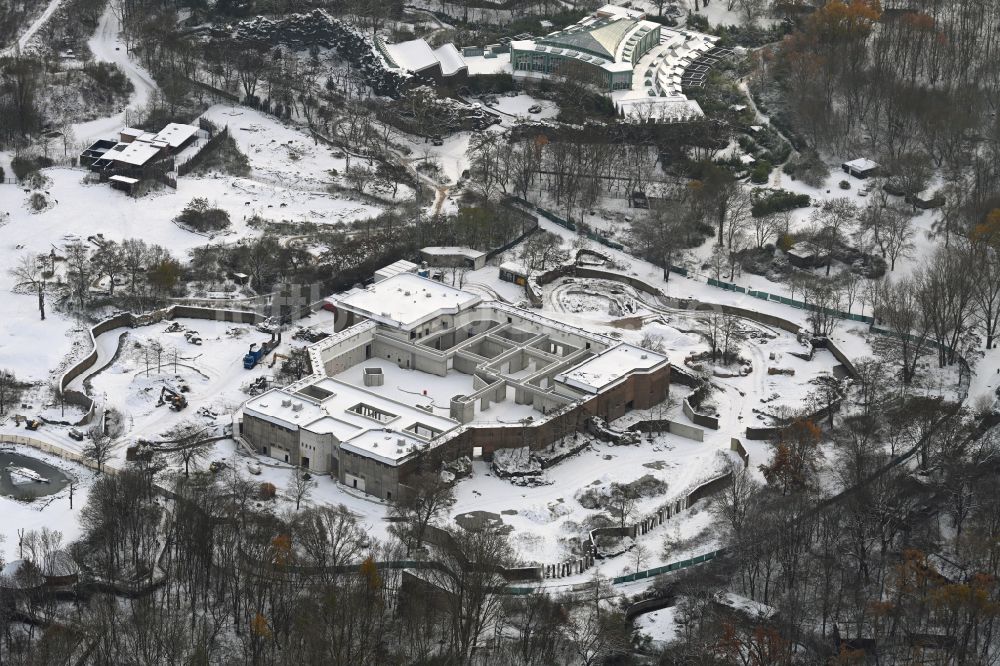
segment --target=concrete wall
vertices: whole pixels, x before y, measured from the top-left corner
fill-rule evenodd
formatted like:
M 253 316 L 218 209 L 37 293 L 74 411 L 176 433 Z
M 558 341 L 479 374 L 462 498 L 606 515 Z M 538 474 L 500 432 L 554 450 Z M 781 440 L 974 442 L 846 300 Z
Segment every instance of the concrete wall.
M 383 335 L 376 335 L 373 345 L 372 357 L 390 361 L 402 368 L 414 368 L 413 348 L 409 343 L 401 341 L 397 341 Z
M 331 459 L 337 455 L 337 446 L 331 434 L 319 434 L 300 429 L 299 434 L 299 458 L 296 462 L 306 467 L 305 459 L 309 459 L 307 467 L 310 471 L 322 474 L 331 472 Z
M 715 430 L 719 430 L 719 421 L 717 417 L 695 411 L 686 397 L 682 403 L 682 409 L 684 413 L 690 420 L 698 425 Z
M 659 419 L 657 420 L 651 420 L 641 421 L 629 426 L 628 430 L 642 432 L 667 432 L 688 439 L 701 442 L 704 441 L 704 431 L 700 428 L 668 419 Z
M 73 461 L 95 471 L 99 469 L 96 462 L 79 454 L 68 451 L 58 446 L 55 446 L 41 440 L 26 436 L 5 434 L 0 436 L 0 442 L 18 444 L 28 446 L 47 453 L 59 456 L 64 459 Z M 101 471 L 107 474 L 113 474 L 119 471 L 115 468 L 105 464 Z
M 329 375 L 338 374 L 366 360 L 367 356 L 366 349 L 374 353 L 374 331 L 366 331 L 336 345 L 336 353 L 329 356 L 322 354 L 325 373 Z
M 355 487 L 348 477 L 355 477 L 364 480 L 364 492 L 386 500 L 390 500 L 399 495 L 400 468 L 384 464 L 374 459 L 341 449 L 339 453 L 340 482 L 348 487 Z
M 273 455 L 271 450 L 275 447 L 280 447 L 283 453 L 287 452 L 289 456 L 288 462 L 292 464 L 299 464 L 299 444 L 300 436 L 298 431 L 287 429 L 249 414 L 244 414 L 242 425 L 242 436 L 258 451 L 263 452 L 284 462 L 284 455 Z
M 732 451 L 736 452 L 743 461 L 744 467 L 748 467 L 750 457 L 748 452 L 740 440 L 736 438 L 731 438 L 731 445 L 730 447 Z

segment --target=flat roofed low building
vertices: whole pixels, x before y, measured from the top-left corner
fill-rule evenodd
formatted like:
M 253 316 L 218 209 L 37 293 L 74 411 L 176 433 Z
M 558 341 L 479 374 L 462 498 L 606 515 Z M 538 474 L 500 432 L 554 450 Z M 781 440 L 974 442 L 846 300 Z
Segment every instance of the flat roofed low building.
M 144 135 L 146 131 L 136 128 L 126 127 L 121 130 L 119 134 L 121 143 L 129 143 Z
M 622 343 L 608 349 L 555 377 L 556 381 L 561 382 L 573 388 L 592 394 L 600 393 L 623 379 L 636 370 L 649 370 L 668 363 L 667 357 L 663 354 L 629 344 Z
M 338 311 L 346 311 L 389 327 L 407 331 L 415 329 L 433 319 L 449 314 L 453 315 L 478 304 L 481 300 L 480 296 L 408 273 L 402 273 L 375 283 L 367 288 L 351 290 L 341 297 L 331 299 Z
M 105 159 L 109 159 L 118 164 L 132 166 L 142 166 L 148 163 L 160 155 L 163 149 L 159 146 L 137 140 L 127 144 L 120 144 L 105 154 Z
M 448 246 L 430 246 L 420 250 L 421 259 L 430 266 L 437 267 L 464 267 L 477 270 L 485 266 L 487 256 L 485 252 L 466 247 Z
M 866 178 L 876 174 L 879 168 L 879 164 L 867 158 L 858 158 L 842 163 L 842 170 L 846 173 L 858 178 Z
M 163 142 L 172 152 L 176 152 L 193 138 L 199 130 L 197 126 L 175 123 L 169 123 L 152 138 L 152 142 Z
M 391 264 L 376 271 L 373 276 L 376 283 L 402 273 L 415 273 L 418 269 L 417 264 L 406 260 L 399 260 Z

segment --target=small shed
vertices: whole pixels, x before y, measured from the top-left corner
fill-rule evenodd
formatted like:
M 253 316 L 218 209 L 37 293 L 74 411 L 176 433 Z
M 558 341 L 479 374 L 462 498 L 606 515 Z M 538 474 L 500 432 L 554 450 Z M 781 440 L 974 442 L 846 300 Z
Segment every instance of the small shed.
M 374 272 L 374 282 L 378 282 L 403 273 L 416 273 L 418 269 L 417 264 L 406 260 L 399 260 Z
M 446 246 L 430 246 L 420 250 L 421 259 L 430 267 L 453 268 L 468 268 L 474 270 L 479 270 L 485 266 L 487 256 L 485 252 L 466 247 Z
M 501 280 L 514 283 L 523 287 L 527 283 L 528 273 L 527 269 L 523 266 L 514 262 L 505 262 L 499 266 L 499 276 Z
M 788 260 L 794 267 L 805 269 L 814 268 L 822 264 L 821 260 L 807 243 L 797 243 L 788 249 L 785 253 Z
M 867 158 L 859 158 L 842 163 L 842 170 L 846 173 L 860 179 L 864 179 L 876 175 L 879 168 L 879 164 Z
M 140 181 L 136 178 L 120 175 L 114 175 L 109 177 L 109 182 L 112 188 L 125 192 L 131 196 L 135 195 L 137 185 Z

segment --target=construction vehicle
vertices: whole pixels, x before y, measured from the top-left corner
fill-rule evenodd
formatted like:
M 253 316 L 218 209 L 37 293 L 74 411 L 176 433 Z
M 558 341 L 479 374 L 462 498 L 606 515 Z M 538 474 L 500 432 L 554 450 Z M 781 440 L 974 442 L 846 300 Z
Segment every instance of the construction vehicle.
M 37 430 L 43 423 L 38 419 L 26 419 L 26 423 L 25 426 L 27 430 L 33 431 Z
M 275 353 L 272 357 L 272 361 L 268 364 L 268 368 L 274 368 L 279 359 L 288 360 L 288 356 L 284 354 L 279 353 Z
M 272 334 L 280 329 L 280 322 L 275 316 L 271 316 L 258 323 L 255 328 L 259 331 L 265 333 L 270 333 Z
M 172 411 L 180 411 L 186 407 L 188 403 L 187 399 L 181 393 L 163 385 L 156 407 L 158 407 L 164 404 L 169 404 Z
M 258 395 L 267 391 L 268 385 L 268 380 L 267 376 L 261 375 L 251 382 L 249 386 L 246 388 L 245 392 L 252 396 Z
M 202 345 L 202 339 L 197 331 L 191 330 L 187 330 L 184 334 L 185 339 L 190 343 L 196 345 Z
M 281 334 L 279 330 L 277 333 L 271 332 L 271 340 L 259 345 L 255 343 L 251 345 L 248 352 L 243 359 L 244 369 L 252 369 L 280 344 L 281 340 Z

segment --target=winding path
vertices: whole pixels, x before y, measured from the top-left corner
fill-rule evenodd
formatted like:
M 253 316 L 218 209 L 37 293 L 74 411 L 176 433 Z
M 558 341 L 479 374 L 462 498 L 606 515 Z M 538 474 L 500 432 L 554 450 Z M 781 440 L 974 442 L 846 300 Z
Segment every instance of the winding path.
M 150 74 L 132 59 L 120 37 L 120 23 L 109 4 L 102 15 L 95 33 L 87 43 L 96 61 L 113 63 L 120 67 L 134 87 L 128 106 L 122 113 L 111 116 L 73 125 L 74 136 L 81 143 L 87 145 L 100 138 L 114 138 L 125 124 L 128 111 L 134 111 L 144 108 L 158 87 Z

